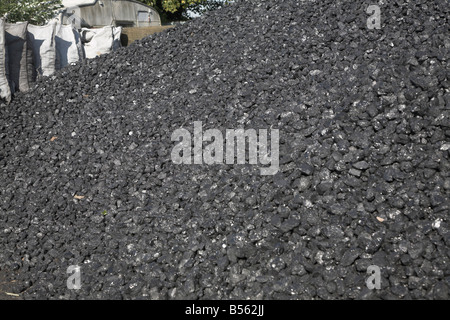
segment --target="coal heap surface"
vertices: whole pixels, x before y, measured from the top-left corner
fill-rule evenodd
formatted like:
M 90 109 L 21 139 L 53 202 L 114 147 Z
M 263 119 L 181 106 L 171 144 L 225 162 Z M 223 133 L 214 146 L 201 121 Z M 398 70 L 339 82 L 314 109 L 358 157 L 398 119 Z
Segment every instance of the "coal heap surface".
M 0 174 L 0 270 L 15 281 L 9 289 L 27 299 L 401 299 L 448 299 L 450 286 L 449 171 L 450 130 L 448 52 L 450 45 L 448 20 L 449 8 L 447 1 L 384 1 L 381 5 L 381 29 L 367 29 L 368 7 L 373 1 L 330 1 L 242 1 L 175 28 L 144 39 L 114 53 L 81 62 L 40 80 L 28 94 L 17 94 L 12 103 L 1 107 Z M 280 129 L 280 171 L 274 176 L 263 176 L 256 165 L 178 165 L 171 160 L 172 134 L 181 127 L 193 132 L 194 122 L 201 121 L 204 129 Z M 82 289 L 67 289 L 68 266 L 80 265 Z M 366 285 L 370 265 L 380 267 L 381 289 L 372 290 Z

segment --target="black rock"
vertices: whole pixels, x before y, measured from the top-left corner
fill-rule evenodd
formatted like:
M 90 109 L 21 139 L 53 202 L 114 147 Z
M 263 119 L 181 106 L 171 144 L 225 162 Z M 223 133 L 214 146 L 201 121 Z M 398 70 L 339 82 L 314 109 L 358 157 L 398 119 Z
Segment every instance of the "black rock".
M 304 174 L 309 176 L 310 175 L 314 172 L 314 167 L 307 163 L 301 163 L 298 167 L 300 171 Z
M 447 300 L 450 298 L 448 285 L 445 282 L 441 281 L 434 285 L 432 290 L 433 292 L 433 299 L 440 300 Z
M 362 251 L 359 249 L 353 248 L 348 250 L 343 254 L 343 255 L 340 260 L 340 265 L 343 266 L 348 266 L 352 264 L 360 255 Z
M 355 164 L 354 162 L 353 167 L 359 170 L 365 170 L 369 168 L 370 167 L 368 163 L 365 161 L 361 161 L 356 163 Z

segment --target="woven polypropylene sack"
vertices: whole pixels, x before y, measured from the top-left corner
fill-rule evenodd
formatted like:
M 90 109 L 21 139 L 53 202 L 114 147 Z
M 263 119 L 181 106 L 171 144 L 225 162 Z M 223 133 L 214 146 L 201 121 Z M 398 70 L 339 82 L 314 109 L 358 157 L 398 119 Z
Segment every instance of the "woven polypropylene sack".
M 9 78 L 12 92 L 18 90 L 24 92 L 29 90 L 30 81 L 32 80 L 31 73 L 33 66 L 32 51 L 27 40 L 27 29 L 28 23 L 24 21 L 23 23 L 11 24 L 5 24 L 5 32 L 6 46 L 8 57 Z
M 57 70 L 62 68 L 69 64 L 77 62 L 81 60 L 82 58 L 80 51 L 81 43 L 80 37 L 78 32 L 73 26 L 69 25 L 64 25 L 58 24 L 56 28 L 57 29 L 55 38 L 57 55 L 56 66 Z
M 88 38 L 90 41 L 84 44 L 85 54 L 86 54 L 86 58 L 91 59 L 101 55 L 106 54 L 111 52 L 113 47 L 113 31 L 111 26 L 107 26 L 100 29 L 83 29 L 83 31 L 90 35 Z
M 34 75 L 49 76 L 55 72 L 56 68 L 56 48 L 55 39 L 56 23 L 50 23 L 50 24 L 43 26 L 28 25 L 28 37 L 32 45 L 33 53 L 34 71 Z
M 6 54 L 5 39 L 5 23 L 3 19 L 0 19 L 0 100 L 3 99 L 9 102 L 11 98 L 11 93 L 6 72 L 7 67 L 6 62 L 6 58 L 7 52 Z

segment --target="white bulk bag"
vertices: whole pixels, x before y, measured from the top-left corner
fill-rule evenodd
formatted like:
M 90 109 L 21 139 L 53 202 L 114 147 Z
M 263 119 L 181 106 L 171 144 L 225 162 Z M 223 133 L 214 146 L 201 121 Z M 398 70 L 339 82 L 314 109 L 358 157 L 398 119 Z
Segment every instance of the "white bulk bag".
M 7 52 L 6 54 L 5 39 L 5 24 L 4 20 L 0 17 L 0 99 L 5 99 L 8 103 L 11 99 L 11 93 L 6 72 L 7 66 L 6 62 L 6 58 Z
M 84 47 L 86 58 L 91 59 L 96 57 L 100 55 L 109 53 L 112 51 L 113 43 L 113 32 L 111 26 L 107 26 L 100 29 L 90 29 L 82 28 L 82 38 L 86 41 L 91 40 L 83 45 Z
M 27 41 L 27 22 L 12 24 L 5 23 L 5 43 L 8 56 L 8 62 L 9 80 L 12 94 L 13 93 L 18 90 L 24 92 L 29 90 L 29 85 L 32 80 L 33 60 L 32 51 Z
M 28 25 L 28 36 L 33 48 L 33 57 L 34 67 L 37 74 L 45 76 L 49 76 L 55 72 L 56 66 L 56 48 L 55 39 L 56 23 L 53 22 L 47 25 L 43 26 Z
M 69 64 L 80 61 L 83 57 L 82 48 L 79 32 L 71 25 L 64 25 L 58 24 L 56 28 L 57 29 L 55 38 L 56 46 L 56 69 L 58 70 L 64 67 Z

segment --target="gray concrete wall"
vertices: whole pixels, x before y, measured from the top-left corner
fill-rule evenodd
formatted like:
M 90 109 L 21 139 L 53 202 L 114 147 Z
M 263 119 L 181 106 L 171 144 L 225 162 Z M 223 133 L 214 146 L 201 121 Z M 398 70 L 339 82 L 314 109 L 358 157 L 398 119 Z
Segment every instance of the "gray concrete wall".
M 161 26 L 161 20 L 158 12 L 154 9 L 138 3 L 131 1 L 127 1 L 119 0 L 112 2 L 117 22 L 118 21 L 129 21 L 131 18 L 138 22 L 135 24 L 135 27 Z M 149 20 L 151 21 L 137 21 L 137 17 L 139 11 L 148 12 Z
M 161 22 L 160 16 L 156 10 L 148 6 L 132 0 L 99 0 L 93 5 L 82 6 L 74 8 L 68 8 L 69 15 L 73 13 L 81 18 L 83 28 L 84 27 L 89 27 L 113 25 L 116 26 L 122 25 L 123 26 L 137 27 L 160 26 Z M 138 12 L 142 12 L 141 17 L 145 17 L 147 12 L 150 21 L 138 21 Z M 64 22 L 68 21 L 64 18 Z

